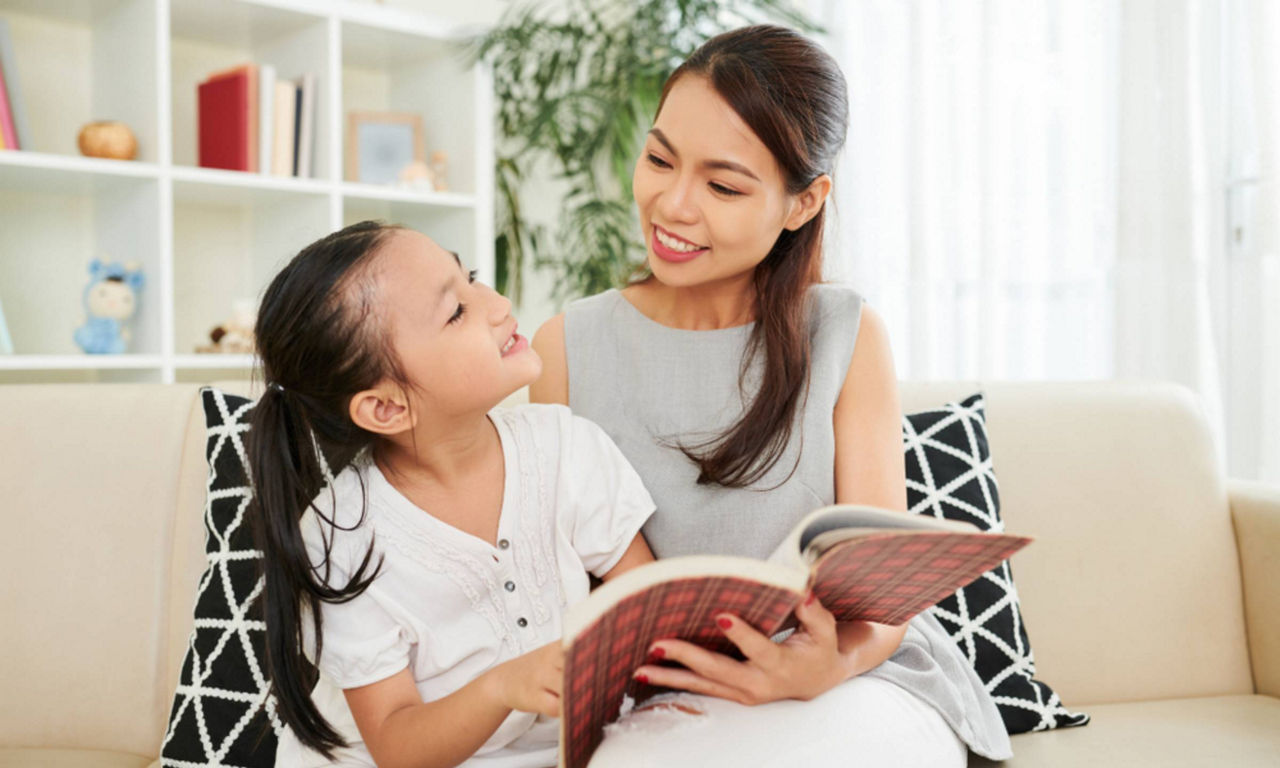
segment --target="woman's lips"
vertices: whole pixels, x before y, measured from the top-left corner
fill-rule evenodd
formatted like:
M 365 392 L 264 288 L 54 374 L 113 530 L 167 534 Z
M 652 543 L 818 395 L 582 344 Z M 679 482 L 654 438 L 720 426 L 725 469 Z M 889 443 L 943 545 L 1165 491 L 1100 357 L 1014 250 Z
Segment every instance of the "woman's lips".
M 676 251 L 664 245 L 658 236 L 660 229 L 665 236 L 675 239 L 683 240 L 656 226 L 655 224 L 650 238 L 652 249 L 657 256 L 665 261 L 673 263 L 681 263 L 689 261 L 707 252 L 708 248 L 700 248 L 690 251 Z

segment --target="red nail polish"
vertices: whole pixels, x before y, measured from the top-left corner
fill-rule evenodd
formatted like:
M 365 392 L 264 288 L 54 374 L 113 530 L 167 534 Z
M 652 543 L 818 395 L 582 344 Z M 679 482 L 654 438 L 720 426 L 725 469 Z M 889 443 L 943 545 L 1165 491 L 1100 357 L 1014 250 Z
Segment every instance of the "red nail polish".
M 717 619 L 717 623 L 720 628 L 726 630 L 732 627 L 732 621 L 726 617 L 722 617 Z
M 651 649 L 648 659 L 656 661 L 664 658 L 665 654 L 664 648 L 658 647 Z
M 814 592 L 810 591 L 804 602 L 805 606 L 812 604 L 815 599 Z
M 641 675 L 636 675 L 634 679 L 638 682 L 642 684 L 647 684 L 649 681 L 647 676 L 643 674 L 639 674 Z

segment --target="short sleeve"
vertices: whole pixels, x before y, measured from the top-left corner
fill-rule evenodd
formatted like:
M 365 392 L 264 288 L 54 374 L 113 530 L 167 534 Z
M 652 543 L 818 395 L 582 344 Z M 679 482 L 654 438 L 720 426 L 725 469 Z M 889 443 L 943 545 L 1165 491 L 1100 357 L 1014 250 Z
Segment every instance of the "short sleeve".
M 383 680 L 408 667 L 410 659 L 409 633 L 395 619 L 382 603 L 375 584 L 350 601 L 339 603 L 321 602 L 323 640 L 319 660 L 315 660 L 315 647 L 310 618 L 303 618 L 303 637 L 306 654 L 324 675 L 338 687 L 343 689 L 359 687 Z M 333 586 L 343 586 L 350 581 L 351 575 L 362 559 L 371 539 L 364 525 L 350 531 L 333 528 L 318 518 L 313 510 L 302 517 L 303 534 L 312 563 L 319 564 L 323 553 L 321 531 L 334 536 L 327 582 Z M 378 556 L 375 550 L 368 570 L 376 567 Z M 339 520 L 348 517 L 341 510 Z
M 559 514 L 570 533 L 572 544 L 587 571 L 601 577 L 617 564 L 642 526 L 655 510 L 655 505 L 638 474 L 606 433 L 594 423 L 563 409 L 560 473 Z

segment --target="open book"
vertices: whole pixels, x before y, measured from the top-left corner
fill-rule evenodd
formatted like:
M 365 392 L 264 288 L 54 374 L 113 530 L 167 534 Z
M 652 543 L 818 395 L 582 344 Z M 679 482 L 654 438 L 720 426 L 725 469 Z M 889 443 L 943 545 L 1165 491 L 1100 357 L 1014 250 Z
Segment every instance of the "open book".
M 566 616 L 563 638 L 565 658 L 561 724 L 561 767 L 584 768 L 603 737 L 604 726 L 617 718 L 625 694 L 639 702 L 662 690 L 633 681 L 632 672 L 645 663 L 651 642 L 660 639 L 680 638 L 720 652 L 741 657 L 716 625 L 716 615 L 730 612 L 769 636 L 798 624 L 793 611 L 810 590 L 839 621 L 860 620 L 899 625 L 970 583 L 1030 542 L 1031 538 L 981 531 L 969 524 L 865 506 L 844 505 L 821 508 L 801 520 L 766 561 L 743 557 L 706 555 L 667 558 L 634 569 L 597 588 L 586 600 L 572 607 Z

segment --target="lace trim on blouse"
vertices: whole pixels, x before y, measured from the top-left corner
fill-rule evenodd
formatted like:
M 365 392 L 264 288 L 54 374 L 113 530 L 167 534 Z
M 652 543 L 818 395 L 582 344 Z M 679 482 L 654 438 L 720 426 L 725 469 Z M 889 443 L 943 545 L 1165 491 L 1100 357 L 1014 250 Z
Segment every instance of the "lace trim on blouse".
M 530 422 L 529 415 L 508 412 L 506 420 L 515 444 L 516 458 L 520 468 L 520 521 L 513 558 L 521 579 L 537 588 L 529 592 L 535 620 L 541 626 L 553 618 L 554 614 L 541 596 L 549 579 L 555 579 L 560 606 L 566 605 L 567 601 L 559 575 L 558 562 L 555 556 L 555 516 L 548 500 L 547 479 L 544 464 L 531 436 L 537 427 Z M 521 423 L 514 423 L 518 416 Z
M 382 504 L 374 529 L 390 523 L 397 531 L 381 537 L 380 541 L 395 547 L 400 553 L 435 573 L 447 576 L 465 595 L 476 612 L 483 616 L 511 655 L 518 655 L 524 652 L 523 643 L 508 629 L 512 626 L 502 594 L 500 582 L 484 563 L 435 537 L 425 534 L 414 521 L 406 520 L 402 511 L 389 504 Z M 477 588 L 477 584 L 485 585 L 483 593 Z

